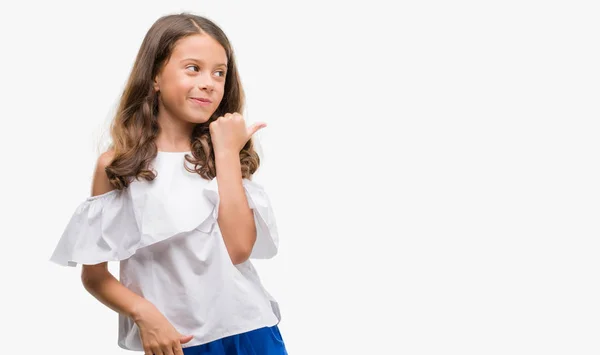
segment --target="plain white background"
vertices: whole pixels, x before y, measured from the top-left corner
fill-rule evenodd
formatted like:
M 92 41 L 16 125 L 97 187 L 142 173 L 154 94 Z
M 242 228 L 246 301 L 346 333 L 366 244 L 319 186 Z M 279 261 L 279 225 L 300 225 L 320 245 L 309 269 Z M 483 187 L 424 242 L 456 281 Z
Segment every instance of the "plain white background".
M 280 253 L 273 259 L 256 263 L 266 288 L 279 300 L 283 317 L 280 327 L 291 355 L 368 354 L 596 354 L 600 352 L 599 218 L 600 209 L 599 128 L 600 12 L 593 1 L 532 1 L 306 2 L 104 1 L 100 2 L 24 1 L 0 5 L 0 96 L 2 111 L 0 138 L 2 264 L 1 309 L 3 354 L 129 354 L 117 346 L 117 315 L 84 291 L 79 279 L 80 268 L 63 268 L 47 261 L 76 206 L 88 195 L 98 146 L 145 33 L 158 16 L 186 10 L 211 18 L 225 30 L 235 48 L 248 101 L 245 116 L 248 122 L 266 121 L 269 126 L 258 133 L 263 163 L 256 177 L 271 194 L 281 237 Z

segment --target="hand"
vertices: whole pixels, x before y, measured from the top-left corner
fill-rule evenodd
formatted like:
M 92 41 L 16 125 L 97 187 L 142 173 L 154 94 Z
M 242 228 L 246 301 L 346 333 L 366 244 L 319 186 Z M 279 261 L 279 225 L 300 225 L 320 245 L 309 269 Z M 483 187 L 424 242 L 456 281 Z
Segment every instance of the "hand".
M 192 335 L 185 336 L 179 333 L 165 317 L 152 303 L 142 305 L 135 318 L 135 322 L 140 330 L 140 335 L 145 355 L 183 355 L 181 344 L 191 341 L 193 337 Z
M 262 128 L 266 127 L 266 123 L 262 122 L 256 123 L 246 129 L 246 124 L 242 115 L 236 112 L 237 113 L 228 113 L 211 122 L 209 126 L 213 147 L 215 154 L 226 153 L 231 152 L 237 155 L 255 132 Z

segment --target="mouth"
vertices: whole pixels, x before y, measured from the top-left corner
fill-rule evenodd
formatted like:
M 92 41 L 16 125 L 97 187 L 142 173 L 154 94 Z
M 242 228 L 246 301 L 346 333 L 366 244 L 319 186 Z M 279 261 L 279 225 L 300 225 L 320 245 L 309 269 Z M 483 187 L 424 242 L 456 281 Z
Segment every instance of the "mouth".
M 212 101 L 208 99 L 202 98 L 190 98 L 191 101 L 195 104 L 199 106 L 204 107 L 211 105 Z
M 191 99 L 196 101 L 205 103 L 209 103 L 213 102 L 211 100 L 206 98 L 192 97 Z

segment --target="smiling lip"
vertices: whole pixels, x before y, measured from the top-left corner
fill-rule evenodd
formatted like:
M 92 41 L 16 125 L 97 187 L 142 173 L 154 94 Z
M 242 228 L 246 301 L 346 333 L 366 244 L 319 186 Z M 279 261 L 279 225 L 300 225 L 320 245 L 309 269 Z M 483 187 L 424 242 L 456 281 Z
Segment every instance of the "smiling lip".
M 192 97 L 193 100 L 195 100 L 203 102 L 211 103 L 212 101 L 208 99 L 204 98 L 200 98 Z
M 200 98 L 191 98 L 192 101 L 197 104 L 202 106 L 206 106 L 210 105 L 212 101 L 208 99 Z

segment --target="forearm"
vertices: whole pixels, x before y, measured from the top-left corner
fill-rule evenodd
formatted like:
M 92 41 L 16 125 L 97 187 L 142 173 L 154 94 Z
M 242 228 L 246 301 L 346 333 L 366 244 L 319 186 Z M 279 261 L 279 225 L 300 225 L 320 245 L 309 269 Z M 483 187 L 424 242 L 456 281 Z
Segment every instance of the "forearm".
M 137 320 L 141 314 L 143 309 L 154 306 L 150 302 L 141 296 L 133 292 L 127 288 L 113 276 L 110 272 L 106 272 L 87 279 L 83 279 L 83 285 L 88 292 L 102 303 L 111 309 L 132 319 Z
M 242 181 L 241 166 L 238 154 L 230 153 L 222 153 L 215 156 L 217 171 L 217 180 L 219 188 L 219 195 L 220 201 L 218 215 L 218 222 L 225 244 L 234 263 L 240 263 L 247 259 L 254 244 L 256 237 L 256 228 L 252 211 L 249 207 Z

